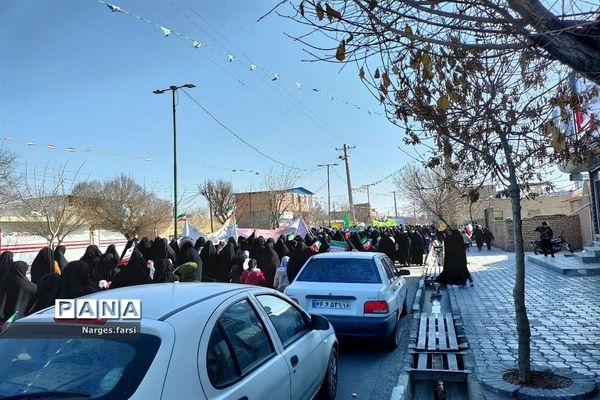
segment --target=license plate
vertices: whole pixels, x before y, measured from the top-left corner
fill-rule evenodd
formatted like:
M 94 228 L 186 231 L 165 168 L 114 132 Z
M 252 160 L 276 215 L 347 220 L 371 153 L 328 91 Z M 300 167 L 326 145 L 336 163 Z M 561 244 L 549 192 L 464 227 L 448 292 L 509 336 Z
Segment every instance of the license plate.
M 350 300 L 316 300 L 312 299 L 312 309 L 336 309 L 347 310 L 351 308 Z

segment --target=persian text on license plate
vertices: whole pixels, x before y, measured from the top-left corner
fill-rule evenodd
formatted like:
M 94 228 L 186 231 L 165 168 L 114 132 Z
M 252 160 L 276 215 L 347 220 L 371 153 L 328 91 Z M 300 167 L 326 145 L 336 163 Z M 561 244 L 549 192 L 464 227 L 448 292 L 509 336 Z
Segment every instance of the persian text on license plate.
M 325 309 L 339 309 L 346 310 L 351 308 L 350 301 L 348 300 L 312 300 L 312 308 Z

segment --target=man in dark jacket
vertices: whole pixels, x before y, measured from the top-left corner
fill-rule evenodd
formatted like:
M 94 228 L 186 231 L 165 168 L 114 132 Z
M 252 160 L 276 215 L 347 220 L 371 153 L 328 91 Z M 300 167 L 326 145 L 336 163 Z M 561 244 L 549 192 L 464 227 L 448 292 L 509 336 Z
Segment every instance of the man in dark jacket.
M 552 257 L 554 257 L 554 253 L 552 244 L 553 232 L 551 228 L 549 227 L 548 223 L 544 221 L 541 226 L 540 226 L 534 231 L 539 232 L 540 236 L 541 244 L 545 257 L 547 257 L 548 251 L 549 250 Z
M 490 230 L 486 228 L 483 229 L 483 234 L 484 242 L 486 243 L 488 251 L 492 250 L 491 249 L 491 242 L 494 241 L 494 237 Z

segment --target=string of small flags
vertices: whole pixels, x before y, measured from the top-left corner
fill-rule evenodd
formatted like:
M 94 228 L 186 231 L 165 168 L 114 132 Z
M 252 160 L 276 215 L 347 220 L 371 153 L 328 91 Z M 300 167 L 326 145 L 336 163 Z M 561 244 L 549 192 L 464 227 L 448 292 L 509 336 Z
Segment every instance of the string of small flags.
M 121 159 L 127 158 L 148 163 L 156 162 L 157 163 L 171 163 L 171 160 L 153 158 L 148 156 L 141 155 L 116 153 L 92 148 L 83 148 L 75 146 L 61 146 L 54 144 L 47 144 L 39 143 L 34 140 L 25 140 L 23 143 L 29 148 L 45 148 L 50 151 L 57 151 L 64 150 L 70 153 L 94 153 L 103 156 L 117 157 Z M 180 161 L 178 165 L 183 166 L 201 168 L 207 168 L 228 171 L 236 173 L 241 172 L 256 175 L 261 175 L 260 171 L 249 169 L 232 168 L 224 167 L 217 167 L 193 161 Z M 2 139 L 5 143 L 14 144 L 20 143 L 20 139 L 18 142 L 11 136 L 3 136 Z
M 159 29 L 165 37 L 175 35 L 194 48 L 206 48 L 225 56 L 229 62 L 238 62 L 247 66 L 251 71 L 260 70 L 271 76 L 271 81 L 286 81 L 292 84 L 298 89 L 302 89 L 306 87 L 310 87 L 301 82 L 251 62 L 242 57 L 238 57 L 225 49 L 220 47 L 215 47 L 202 41 L 193 38 L 185 34 L 169 28 L 148 18 L 135 14 L 120 7 L 106 2 L 102 0 L 96 0 L 107 6 L 112 12 L 125 14 L 154 26 Z M 365 112 L 371 116 L 375 115 L 379 116 L 384 115 L 380 112 L 367 109 L 350 101 L 346 100 L 325 92 L 316 87 L 311 87 L 311 92 L 325 96 L 331 101 L 335 101 Z

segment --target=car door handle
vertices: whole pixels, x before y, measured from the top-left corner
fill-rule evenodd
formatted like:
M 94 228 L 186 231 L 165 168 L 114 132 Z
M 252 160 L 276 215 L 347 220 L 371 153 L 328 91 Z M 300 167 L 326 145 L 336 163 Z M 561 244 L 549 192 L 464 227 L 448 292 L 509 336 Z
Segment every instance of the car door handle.
M 299 360 L 298 356 L 295 355 L 291 357 L 290 360 L 292 367 L 294 367 L 298 364 Z

